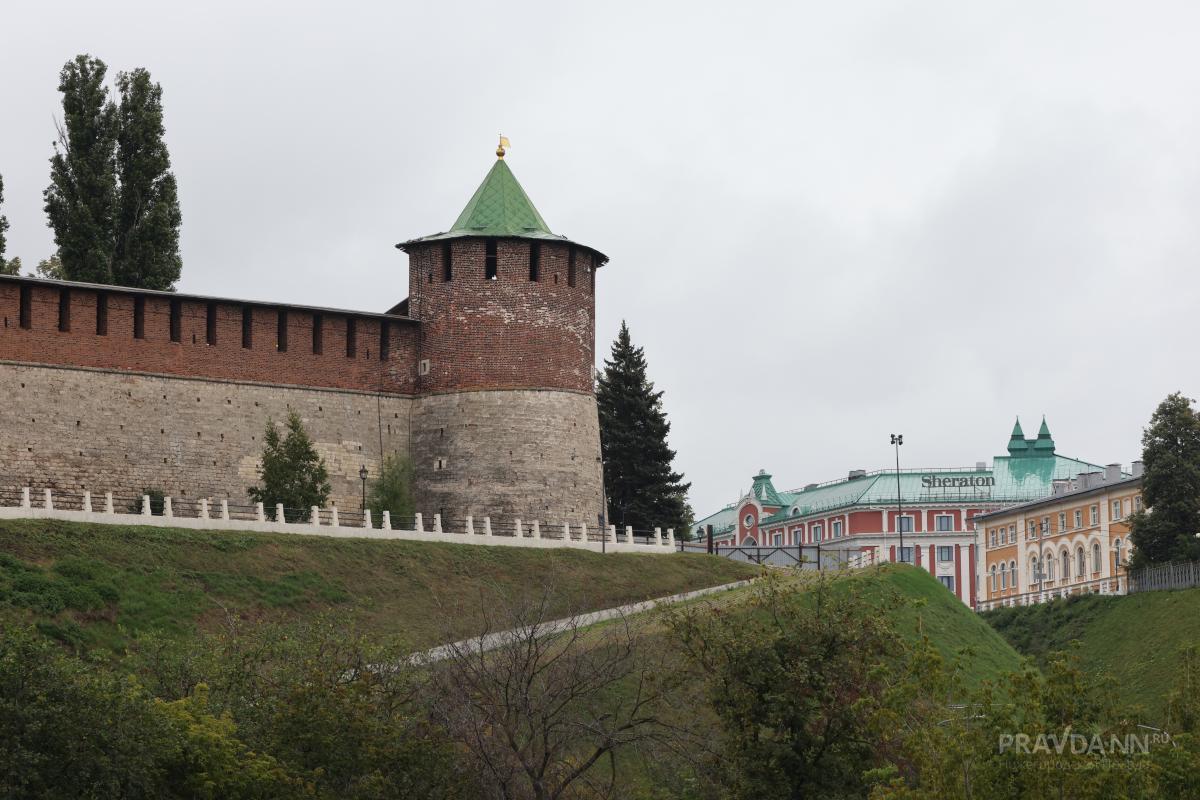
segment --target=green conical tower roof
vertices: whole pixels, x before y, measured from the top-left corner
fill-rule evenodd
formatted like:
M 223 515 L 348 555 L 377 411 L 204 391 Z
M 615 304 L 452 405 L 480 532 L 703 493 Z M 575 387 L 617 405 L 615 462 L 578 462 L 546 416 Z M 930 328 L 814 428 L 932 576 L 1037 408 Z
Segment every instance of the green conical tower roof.
M 1014 426 L 1007 449 L 1010 455 L 1019 455 L 1025 453 L 1028 449 L 1028 444 L 1024 437 L 1024 434 L 1019 421 L 1019 416 Z
M 771 480 L 772 476 L 764 471 L 766 470 L 760 470 L 758 474 L 754 476 L 751 491 L 758 500 L 765 505 L 781 506 L 785 505 L 774 486 Z
M 398 244 L 398 248 L 405 249 L 412 244 L 467 237 L 521 238 L 572 242 L 568 238 L 552 232 L 501 155 L 496 161 L 453 224 L 449 231 L 417 238 Z M 607 257 L 593 248 L 587 248 L 597 254 L 600 264 L 607 262 Z
M 1039 430 L 1037 438 L 1033 445 L 1034 451 L 1041 455 L 1053 455 L 1055 450 L 1055 446 L 1044 416 Z
M 450 232 L 469 235 L 504 236 L 553 235 L 503 158 L 497 160 L 453 225 Z

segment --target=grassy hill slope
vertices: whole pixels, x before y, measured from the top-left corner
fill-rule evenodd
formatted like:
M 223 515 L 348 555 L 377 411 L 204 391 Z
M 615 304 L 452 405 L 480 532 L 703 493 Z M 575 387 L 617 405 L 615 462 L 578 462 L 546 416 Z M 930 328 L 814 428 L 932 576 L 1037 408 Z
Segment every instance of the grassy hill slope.
M 229 615 L 244 619 L 285 619 L 333 608 L 347 611 L 366 631 L 401 635 L 415 647 L 439 643 L 446 613 L 438 613 L 441 605 L 452 607 L 455 633 L 473 633 L 479 618 L 477 598 L 481 589 L 517 592 L 553 585 L 563 612 L 598 609 L 752 577 L 758 570 L 729 560 L 701 555 L 603 555 L 569 549 L 553 550 L 313 537 L 284 534 L 209 532 L 42 521 L 0 521 L 0 617 L 35 622 L 45 633 L 83 648 L 121 649 L 128 637 L 150 631 L 178 637 L 217 625 Z
M 1166 695 L 1173 687 L 1181 650 L 1188 645 L 1200 645 L 1200 589 L 1153 592 L 1121 597 L 1088 595 L 1033 606 L 999 609 L 983 615 L 1018 651 L 1042 663 L 1052 652 L 1068 650 L 1076 640 L 1083 668 L 1090 673 L 1104 673 L 1113 676 L 1127 701 L 1141 705 L 1153 716 L 1161 714 Z

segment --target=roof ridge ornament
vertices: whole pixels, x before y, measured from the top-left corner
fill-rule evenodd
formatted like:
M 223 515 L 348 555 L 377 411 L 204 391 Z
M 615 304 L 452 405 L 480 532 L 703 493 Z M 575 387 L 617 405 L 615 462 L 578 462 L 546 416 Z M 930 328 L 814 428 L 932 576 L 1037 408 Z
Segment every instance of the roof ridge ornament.
M 499 143 L 496 152 L 497 158 L 502 159 L 505 157 L 507 149 L 512 148 L 509 139 L 502 134 L 498 134 L 499 138 Z

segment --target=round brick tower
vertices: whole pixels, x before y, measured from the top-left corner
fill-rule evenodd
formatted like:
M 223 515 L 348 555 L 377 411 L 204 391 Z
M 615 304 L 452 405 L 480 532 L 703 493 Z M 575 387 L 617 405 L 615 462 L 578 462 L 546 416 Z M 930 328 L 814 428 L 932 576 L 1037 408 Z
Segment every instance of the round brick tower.
M 444 519 L 477 518 L 539 520 L 547 524 L 599 524 L 604 507 L 597 408 L 594 393 L 594 294 L 596 270 L 608 260 L 602 253 L 552 233 L 504 161 L 504 150 L 450 230 L 398 244 L 410 259 L 409 316 L 421 322 L 416 350 L 417 394 L 411 414 L 410 454 L 413 461 L 418 511 L 442 514 Z

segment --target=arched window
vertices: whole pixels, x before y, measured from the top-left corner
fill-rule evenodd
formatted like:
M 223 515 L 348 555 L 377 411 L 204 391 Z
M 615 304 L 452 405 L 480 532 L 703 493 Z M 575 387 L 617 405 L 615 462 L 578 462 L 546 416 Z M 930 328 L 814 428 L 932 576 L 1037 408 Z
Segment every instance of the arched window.
M 1018 587 L 1018 574 L 1015 560 L 1010 562 L 1009 567 L 1012 587 L 1015 591 Z
M 1101 549 L 1098 542 L 1094 542 L 1092 546 L 1092 570 L 1095 574 L 1101 572 Z
M 1035 555 L 1031 557 L 1029 569 L 1029 584 L 1035 584 L 1039 582 L 1038 573 L 1038 567 L 1039 561 L 1038 557 Z
M 1052 581 L 1055 579 L 1055 561 L 1050 552 L 1046 551 L 1042 559 L 1042 563 L 1046 572 L 1045 576 L 1045 580 Z
M 1008 571 L 1007 564 L 1001 562 L 1000 568 L 1001 590 L 1007 590 L 1008 586 Z
M 1083 580 L 1086 576 L 1086 561 L 1084 549 L 1081 546 L 1077 548 L 1076 555 L 1076 574 L 1077 580 Z
M 1121 539 L 1117 538 L 1114 542 L 1114 548 L 1116 563 L 1119 569 L 1123 563 L 1122 556 L 1123 558 L 1123 544 Z
M 998 588 L 997 579 L 997 567 L 993 564 L 990 569 L 991 582 L 991 586 L 992 592 L 996 592 Z
M 1063 549 L 1060 554 L 1062 573 L 1062 579 L 1064 582 L 1070 579 L 1070 561 L 1069 552 L 1065 549 Z
M 745 546 L 754 547 L 758 545 L 754 537 L 748 536 L 743 540 L 742 545 Z

